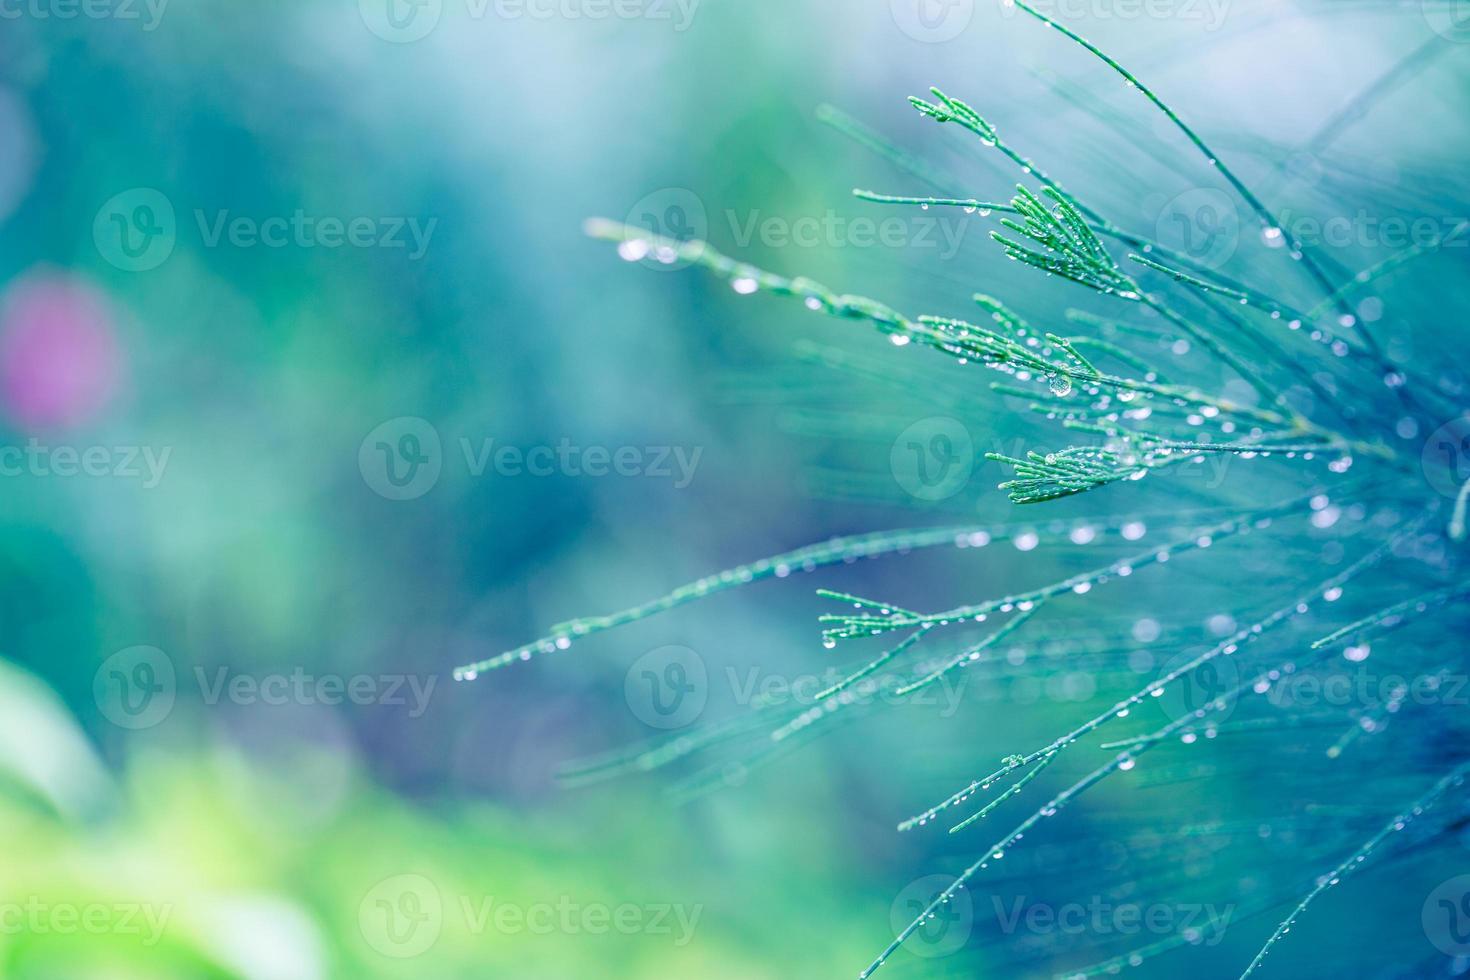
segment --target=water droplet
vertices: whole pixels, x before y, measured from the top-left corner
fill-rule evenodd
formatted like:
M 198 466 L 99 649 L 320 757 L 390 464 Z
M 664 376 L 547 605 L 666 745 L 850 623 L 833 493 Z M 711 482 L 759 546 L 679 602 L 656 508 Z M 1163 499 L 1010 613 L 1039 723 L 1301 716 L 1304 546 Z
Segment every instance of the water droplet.
M 647 256 L 650 250 L 648 242 L 640 239 L 630 239 L 619 244 L 617 250 L 620 257 L 626 261 L 633 262 L 639 261 Z

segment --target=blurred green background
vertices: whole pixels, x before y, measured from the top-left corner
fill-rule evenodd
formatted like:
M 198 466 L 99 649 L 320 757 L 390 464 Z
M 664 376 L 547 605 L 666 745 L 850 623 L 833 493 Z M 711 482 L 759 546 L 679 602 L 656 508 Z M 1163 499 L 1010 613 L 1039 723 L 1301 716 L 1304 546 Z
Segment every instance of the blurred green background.
M 1045 29 L 1001 7 L 827 0 L 582 3 L 138 2 L 26 0 L 0 19 L 0 404 L 4 445 L 0 705 L 0 977 L 807 977 L 852 975 L 888 941 L 908 883 L 967 865 L 980 840 L 893 835 L 893 823 L 1099 707 L 1108 683 L 1097 665 L 1065 665 L 1017 690 L 977 676 L 957 705 L 900 706 L 681 807 L 664 797 L 664 773 L 561 790 L 557 765 L 663 733 L 629 666 L 671 643 L 695 651 L 706 670 L 704 721 L 748 708 L 750 682 L 787 684 L 830 665 L 815 628 L 817 584 L 936 606 L 1082 567 L 1070 552 L 921 554 L 738 591 L 464 684 L 450 670 L 541 636 L 553 622 L 631 605 L 710 572 L 841 533 L 974 520 L 1042 521 L 1089 512 L 1089 501 L 1018 514 L 993 487 L 1002 471 L 983 461 L 940 501 L 909 493 L 889 450 L 908 427 L 961 413 L 979 452 L 1036 438 L 958 366 L 895 357 L 879 336 L 690 272 L 633 266 L 580 231 L 586 217 L 659 221 L 772 269 L 878 297 L 908 312 L 964 313 L 971 291 L 997 292 L 1037 319 L 1080 303 L 1004 267 L 978 216 L 887 210 L 851 199 L 852 187 L 930 194 L 927 185 L 817 120 L 829 103 L 887 134 L 966 194 L 1004 200 L 1017 174 L 903 103 L 936 83 L 982 109 L 1009 138 L 1118 223 L 1152 234 L 1177 195 L 1214 184 L 1131 91 Z M 1155 83 L 1274 196 L 1306 212 L 1348 213 L 1358 195 L 1383 211 L 1464 215 L 1465 191 L 1425 177 L 1464 167 L 1465 49 L 1416 8 L 1220 2 L 1130 17 L 1105 4 L 1078 5 L 1076 26 Z M 1052 946 L 1023 959 L 977 896 L 975 940 L 964 955 L 899 954 L 894 976 L 1046 975 L 1080 959 Z M 1319 153 L 1302 144 L 1372 79 L 1424 44 L 1438 44 L 1410 80 Z M 1261 939 L 1262 921 L 1221 944 L 1160 962 L 1222 974 Z M 1202 635 L 1232 589 L 1201 574 L 1182 630 Z M 1199 505 L 1216 488 L 1202 484 L 1128 497 L 1132 510 Z M 581 455 L 537 473 L 491 452 L 566 445 Z M 1127 625 L 1169 599 L 1160 581 L 1106 616 Z M 1106 842 L 1116 788 L 1071 833 Z M 897 371 L 898 386 L 831 369 L 840 357 Z M 1383 255 L 1375 242 L 1348 242 L 1332 260 L 1355 269 Z M 1059 893 L 1077 867 L 1055 853 L 1043 871 Z M 630 456 L 600 477 L 588 446 Z M 1152 677 L 1167 649 L 1122 671 Z M 894 221 L 879 242 L 855 217 Z M 1406 319 L 1439 300 L 1404 296 Z

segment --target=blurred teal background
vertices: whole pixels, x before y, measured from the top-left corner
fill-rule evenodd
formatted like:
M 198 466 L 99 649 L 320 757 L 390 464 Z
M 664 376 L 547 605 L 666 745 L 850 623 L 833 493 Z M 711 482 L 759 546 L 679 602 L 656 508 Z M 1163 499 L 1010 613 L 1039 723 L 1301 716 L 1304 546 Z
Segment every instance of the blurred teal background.
M 1011 141 L 1120 223 L 1153 234 L 1170 200 L 1210 179 L 1125 86 L 1042 27 L 998 6 L 937 5 L 923 21 L 900 2 L 629 2 L 620 17 L 587 0 L 551 6 L 321 2 L 101 4 L 74 18 L 64 0 L 27 0 L 0 20 L 0 391 L 5 457 L 0 626 L 1 977 L 848 977 L 889 940 L 909 882 L 966 865 L 982 841 L 893 835 L 895 822 L 1100 707 L 1109 681 L 1100 665 L 1063 665 L 1018 695 L 1006 679 L 975 677 L 956 705 L 907 706 L 790 755 L 684 807 L 668 802 L 664 773 L 563 791 L 556 766 L 658 734 L 629 666 L 670 643 L 695 651 L 707 670 L 705 721 L 738 713 L 750 681 L 786 684 L 830 666 L 814 625 L 817 584 L 934 606 L 1083 567 L 1071 552 L 961 551 L 911 556 L 735 592 L 464 684 L 450 670 L 543 635 L 552 623 L 629 606 L 710 572 L 841 533 L 976 520 L 1041 522 L 1090 512 L 1087 500 L 1019 514 L 993 487 L 1004 474 L 983 461 L 942 501 L 907 494 L 889 450 L 906 428 L 960 412 L 980 452 L 1037 438 L 957 366 L 895 357 L 879 336 L 686 271 L 641 268 L 581 234 L 585 218 L 676 217 L 729 253 L 920 312 L 964 314 L 971 291 L 997 292 L 1038 320 L 1077 303 L 1006 268 L 977 216 L 887 210 L 851 199 L 853 186 L 907 194 L 935 191 L 816 119 L 828 103 L 887 134 L 967 194 L 1004 200 L 1017 175 L 912 112 L 902 100 L 936 83 L 982 109 Z M 1349 213 L 1359 196 L 1383 211 L 1463 217 L 1470 192 L 1441 179 L 1465 160 L 1465 47 L 1447 34 L 1412 80 L 1319 154 L 1300 148 L 1319 124 L 1398 59 L 1440 36 L 1420 9 L 1223 2 L 1141 18 L 1079 4 L 1077 27 L 1156 84 L 1281 202 L 1315 213 Z M 1040 976 L 1088 960 L 1060 948 L 1022 957 L 977 895 L 975 939 L 965 954 L 900 953 L 894 976 Z M 1161 964 L 1221 976 L 1262 938 L 1263 921 Z M 1072 831 L 1095 845 L 1087 882 L 1106 871 L 1115 788 Z M 1188 578 L 1206 612 L 1173 625 L 1195 637 L 1232 598 L 1227 583 Z M 1141 512 L 1205 503 L 1205 486 L 1137 493 L 1122 505 Z M 1124 629 L 1169 598 L 1162 580 L 1104 615 Z M 1331 257 L 1350 270 L 1382 257 L 1377 241 L 1351 241 Z M 1074 858 L 1043 850 L 1043 887 L 1062 893 Z M 579 457 L 537 476 L 522 453 L 565 445 Z M 898 387 L 830 368 L 840 356 L 896 371 Z M 1397 309 L 1464 319 L 1464 306 L 1410 294 Z M 1419 901 L 1379 897 L 1377 914 L 1413 918 Z M 893 221 L 891 243 L 873 242 L 854 217 Z M 1171 649 L 1121 668 L 1150 678 Z M 1213 857 L 1180 859 L 1208 878 Z

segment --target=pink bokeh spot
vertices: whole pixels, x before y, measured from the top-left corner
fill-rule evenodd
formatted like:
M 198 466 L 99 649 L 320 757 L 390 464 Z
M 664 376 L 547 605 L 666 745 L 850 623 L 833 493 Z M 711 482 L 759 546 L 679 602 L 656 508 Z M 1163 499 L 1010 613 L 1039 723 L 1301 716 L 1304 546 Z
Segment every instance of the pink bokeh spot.
M 0 314 L 0 398 L 11 421 L 26 429 L 49 429 L 73 427 L 93 419 L 116 391 L 121 365 L 114 324 L 105 297 L 98 289 L 78 278 L 52 273 L 31 275 L 13 283 L 7 291 Z

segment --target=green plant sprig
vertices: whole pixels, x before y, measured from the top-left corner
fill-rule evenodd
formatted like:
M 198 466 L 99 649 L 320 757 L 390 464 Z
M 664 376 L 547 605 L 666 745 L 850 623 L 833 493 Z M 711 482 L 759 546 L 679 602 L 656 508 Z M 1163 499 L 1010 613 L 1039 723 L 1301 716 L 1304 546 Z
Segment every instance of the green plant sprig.
M 999 484 L 999 489 L 1006 491 L 1011 501 L 1018 504 L 1034 504 L 1080 493 L 1123 480 L 1137 479 L 1145 475 L 1152 469 L 1180 461 L 1176 458 L 1157 461 L 1146 456 L 1125 455 L 1098 447 L 1072 446 L 1053 452 L 1041 453 L 1031 450 L 1024 459 L 993 452 L 986 453 L 986 458 L 1015 469 L 1017 478 Z
M 1281 393 L 1271 386 L 1254 368 L 1207 331 L 1140 287 L 1138 283 L 1122 271 L 1086 223 L 1075 201 L 1053 184 L 1044 185 L 1042 193 L 1054 203 L 1050 209 L 1021 184 L 1012 203 L 1025 218 L 1025 224 L 1002 218 L 1003 225 L 1030 240 L 1036 247 L 1029 247 L 995 231 L 990 236 L 1003 246 L 1008 257 L 1108 295 L 1143 303 L 1187 334 L 1258 391 L 1266 403 L 1274 404 L 1293 415 L 1304 430 L 1312 425 L 1290 409 Z
M 1179 441 L 1154 434 L 1070 418 L 1062 423 L 1067 428 L 1097 432 L 1132 443 L 1131 448 L 1117 450 L 1093 446 L 1073 446 L 1052 452 L 1029 451 L 1024 459 L 990 451 L 985 457 L 1014 469 L 1018 478 L 998 484 L 1015 504 L 1033 504 L 1072 495 L 1124 480 L 1140 480 L 1154 470 L 1202 459 L 1204 454 L 1214 452 L 1231 454 L 1244 458 L 1269 458 L 1273 453 L 1310 458 L 1317 452 L 1350 449 L 1346 444 L 1322 443 L 1283 444 L 1266 442 L 1222 443 Z
M 1029 246 L 994 230 L 990 236 L 1003 246 L 1009 258 L 1073 281 L 1108 295 L 1116 294 L 1125 299 L 1139 299 L 1135 283 L 1124 274 L 1086 223 L 1074 201 L 1050 184 L 1042 186 L 1042 194 L 1052 202 L 1050 207 L 1023 185 L 1019 185 L 1011 206 L 1025 221 L 1003 218 L 1000 224 L 1033 243 Z

